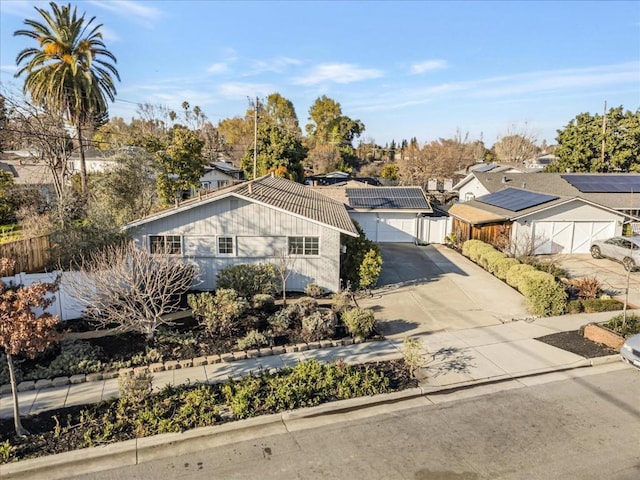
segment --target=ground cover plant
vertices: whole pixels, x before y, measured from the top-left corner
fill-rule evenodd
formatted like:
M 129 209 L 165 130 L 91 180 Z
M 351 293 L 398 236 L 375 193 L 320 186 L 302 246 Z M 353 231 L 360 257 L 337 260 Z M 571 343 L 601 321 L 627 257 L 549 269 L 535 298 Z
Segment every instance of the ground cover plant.
M 224 422 L 320 404 L 331 401 L 390 392 L 416 386 L 416 381 L 410 377 L 402 361 L 383 362 L 360 365 L 348 365 L 343 362 L 324 364 L 311 360 L 275 372 L 251 376 L 221 384 L 201 384 L 177 387 L 167 387 L 156 394 L 150 395 L 150 382 L 143 378 L 126 377 L 126 385 L 121 385 L 121 397 L 95 405 L 66 408 L 24 418 L 24 423 L 33 434 L 27 440 L 11 434 L 10 419 L 0 419 L 0 462 L 14 461 L 168 432 L 179 432 L 194 428 L 219 424 Z

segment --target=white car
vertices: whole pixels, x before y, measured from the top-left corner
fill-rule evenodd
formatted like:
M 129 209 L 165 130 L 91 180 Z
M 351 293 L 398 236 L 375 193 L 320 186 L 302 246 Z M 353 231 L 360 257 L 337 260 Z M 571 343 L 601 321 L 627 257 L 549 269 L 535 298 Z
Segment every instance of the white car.
M 621 358 L 626 362 L 635 367 L 640 369 L 640 334 L 636 334 L 627 338 L 622 347 L 620 351 Z
M 594 241 L 590 249 L 591 254 L 593 258 L 608 258 L 622 263 L 627 270 L 634 270 L 640 266 L 640 236 L 618 236 L 609 239 Z

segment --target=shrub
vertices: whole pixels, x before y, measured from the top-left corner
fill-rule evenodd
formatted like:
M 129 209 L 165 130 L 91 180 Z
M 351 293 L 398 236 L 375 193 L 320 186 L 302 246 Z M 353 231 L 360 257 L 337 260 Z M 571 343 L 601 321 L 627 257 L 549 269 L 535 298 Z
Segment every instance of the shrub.
M 497 260 L 494 267 L 494 275 L 498 278 L 502 280 L 506 280 L 507 274 L 512 266 L 520 264 L 519 260 L 515 258 L 509 257 L 504 257 L 504 258 Z
M 236 291 L 232 289 L 217 289 L 215 296 L 208 292 L 201 293 L 196 295 L 192 294 L 188 295 L 188 303 L 200 325 L 208 335 L 217 335 L 228 336 L 232 335 L 236 328 L 236 321 L 245 311 L 248 305 L 246 300 L 238 295 Z
M 480 263 L 483 255 L 487 253 L 497 251 L 494 247 L 486 243 L 482 242 L 481 243 L 471 247 L 470 252 L 470 259 L 476 263 Z
M 577 291 L 577 297 L 585 299 L 595 299 L 602 290 L 602 285 L 600 281 L 594 276 L 590 277 L 584 277 L 573 281 L 573 285 Z
M 503 253 L 496 250 L 491 251 L 487 251 L 482 253 L 479 260 L 479 264 L 485 269 L 491 273 L 495 274 L 496 267 L 499 261 L 500 261 L 508 257 Z
M 411 378 L 415 378 L 415 372 L 420 368 L 424 367 L 426 363 L 423 354 L 424 350 L 419 340 L 411 337 L 405 337 L 403 344 L 403 355 L 405 366 L 407 369 L 408 373 Z
M 584 306 L 582 300 L 578 299 L 576 300 L 572 300 L 568 302 L 566 310 L 568 314 L 575 314 L 584 312 Z
M 351 335 L 356 337 L 367 338 L 371 335 L 374 330 L 376 323 L 375 317 L 373 311 L 368 309 L 354 308 L 342 312 L 342 319 Z
M 291 310 L 283 309 L 270 316 L 267 321 L 272 330 L 274 334 L 279 335 L 286 333 L 291 327 L 293 318 L 291 314 Z
M 294 303 L 292 309 L 298 308 L 296 309 L 298 310 L 297 315 L 301 318 L 307 316 L 314 312 L 318 309 L 318 303 L 316 299 L 309 297 L 302 297 Z
M 479 240 L 470 239 L 470 240 L 465 241 L 462 246 L 462 254 L 465 256 L 470 257 L 471 255 L 471 251 L 475 249 L 478 245 L 484 244 L 485 243 Z
M 332 310 L 337 313 L 340 313 L 351 307 L 352 295 L 351 291 L 345 289 L 339 292 L 333 294 L 332 299 Z
M 590 313 L 610 311 L 614 311 L 623 309 L 623 303 L 611 298 L 588 298 L 580 300 L 583 306 L 583 311 L 586 313 Z
M 217 275 L 217 287 L 221 289 L 233 289 L 241 296 L 247 298 L 252 298 L 257 294 L 274 294 L 278 289 L 278 274 L 275 266 L 271 264 L 239 264 L 222 269 Z
M 304 317 L 302 321 L 301 337 L 306 341 L 315 341 L 329 338 L 334 335 L 337 322 L 336 316 L 334 312 L 328 309 L 320 309 Z
M 520 283 L 521 291 L 525 297 L 525 301 L 531 313 L 540 316 L 547 316 L 560 315 L 565 312 L 567 304 L 567 294 L 563 285 L 556 281 L 553 275 L 543 272 L 536 271 L 526 273 Z
M 23 380 L 51 379 L 59 376 L 63 376 L 86 373 L 96 373 L 104 370 L 105 365 L 100 359 L 102 356 L 102 350 L 98 347 L 92 345 L 84 340 L 67 340 L 60 341 L 60 353 L 52 360 L 47 364 L 38 364 L 30 372 L 23 375 Z
M 267 312 L 273 312 L 276 308 L 274 296 L 269 294 L 257 294 L 252 297 L 252 307 L 257 310 L 261 310 Z
M 319 285 L 312 283 L 308 283 L 310 284 L 307 284 L 304 290 L 305 295 L 306 295 L 313 298 L 317 298 L 322 296 L 325 292 L 324 288 L 320 287 Z
M 121 400 L 137 404 L 141 403 L 151 395 L 152 391 L 152 381 L 153 377 L 151 373 L 146 370 L 143 372 L 119 376 L 118 380 L 120 396 Z
M 640 316 L 634 313 L 627 313 L 626 322 L 624 320 L 624 315 L 620 314 L 613 317 L 603 325 L 606 327 L 621 335 L 626 338 L 632 335 L 639 334 L 640 332 Z
M 255 329 L 250 331 L 242 338 L 237 341 L 237 346 L 239 350 L 247 350 L 251 349 L 258 348 L 269 345 L 271 341 L 271 337 L 270 332 L 262 333 Z
M 520 284 L 524 279 L 527 274 L 535 271 L 535 268 L 530 265 L 524 264 L 516 264 L 511 267 L 507 272 L 506 276 L 506 280 L 507 284 L 520 291 L 521 291 Z
M 359 288 L 366 289 L 373 287 L 377 282 L 381 272 L 383 260 L 378 250 L 372 249 L 371 248 L 365 255 L 359 268 Z

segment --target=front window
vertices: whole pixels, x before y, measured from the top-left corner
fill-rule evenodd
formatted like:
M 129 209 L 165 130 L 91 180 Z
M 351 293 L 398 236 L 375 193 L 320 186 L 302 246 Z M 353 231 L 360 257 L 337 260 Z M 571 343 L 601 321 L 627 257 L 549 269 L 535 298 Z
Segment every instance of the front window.
M 233 237 L 218 237 L 218 254 L 225 255 L 233 255 L 234 253 L 233 241 Z
M 319 237 L 288 237 L 288 248 L 289 254 L 298 255 L 319 255 Z
M 150 236 L 150 252 L 153 254 L 174 254 L 178 255 L 182 253 L 182 248 L 181 237 L 176 235 L 169 235 L 165 236 Z

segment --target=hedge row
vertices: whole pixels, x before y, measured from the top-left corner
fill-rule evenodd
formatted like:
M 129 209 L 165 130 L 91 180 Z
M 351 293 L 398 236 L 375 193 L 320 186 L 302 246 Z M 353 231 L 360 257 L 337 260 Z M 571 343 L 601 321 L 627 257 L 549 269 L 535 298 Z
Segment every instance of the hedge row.
M 517 259 L 508 257 L 490 245 L 479 240 L 467 240 L 462 247 L 462 253 L 480 266 L 519 291 L 524 295 L 527 306 L 531 313 L 540 316 L 562 315 L 566 310 L 568 296 L 563 285 L 555 280 L 553 275 L 540 271 L 529 265 L 523 264 Z

